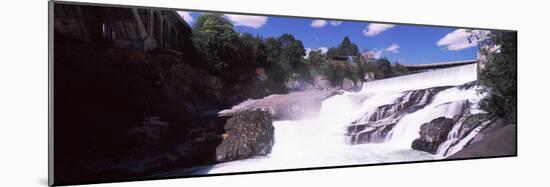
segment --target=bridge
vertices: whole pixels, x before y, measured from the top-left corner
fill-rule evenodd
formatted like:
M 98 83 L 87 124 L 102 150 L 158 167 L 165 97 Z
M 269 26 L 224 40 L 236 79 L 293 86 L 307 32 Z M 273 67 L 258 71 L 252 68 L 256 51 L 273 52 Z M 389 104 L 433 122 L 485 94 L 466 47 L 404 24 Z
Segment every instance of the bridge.
M 136 49 L 148 52 L 161 48 L 184 51 L 192 45 L 191 37 L 191 28 L 176 11 L 170 10 L 155 9 L 135 8 L 109 7 L 99 5 L 93 6 L 56 3 L 54 7 L 54 31 L 56 35 L 59 34 L 87 42 L 107 42 L 118 48 Z
M 446 68 L 451 67 L 464 65 L 477 63 L 478 62 L 477 58 L 472 60 L 453 61 L 447 62 L 442 62 L 426 64 L 418 64 L 408 65 L 404 65 L 409 71 L 414 72 L 419 72 L 428 71 L 436 69 Z

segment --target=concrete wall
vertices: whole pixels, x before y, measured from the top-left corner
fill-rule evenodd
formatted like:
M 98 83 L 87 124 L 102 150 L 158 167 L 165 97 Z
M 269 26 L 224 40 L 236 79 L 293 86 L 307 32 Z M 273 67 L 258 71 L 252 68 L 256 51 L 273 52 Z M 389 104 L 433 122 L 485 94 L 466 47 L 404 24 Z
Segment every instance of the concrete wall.
M 57 34 L 61 34 L 84 41 L 89 42 L 98 41 L 111 43 L 114 47 L 133 49 L 139 49 L 148 52 L 158 48 L 164 48 L 184 51 L 187 46 L 192 45 L 190 38 L 191 36 L 191 27 L 174 11 L 146 9 L 91 6 L 60 4 L 54 5 L 54 29 Z

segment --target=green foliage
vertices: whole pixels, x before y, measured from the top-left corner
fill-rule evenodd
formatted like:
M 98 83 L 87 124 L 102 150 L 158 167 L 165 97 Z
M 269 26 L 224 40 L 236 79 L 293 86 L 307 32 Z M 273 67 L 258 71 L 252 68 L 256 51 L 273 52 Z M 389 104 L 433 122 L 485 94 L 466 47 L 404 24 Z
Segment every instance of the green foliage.
M 381 59 L 377 59 L 375 62 L 378 67 L 379 70 L 381 74 L 382 79 L 383 78 L 389 78 L 394 76 L 391 65 L 390 61 L 386 58 L 380 58 Z
M 289 64 L 293 66 L 299 65 L 302 61 L 303 56 L 305 56 L 305 50 L 301 41 L 300 40 L 296 40 L 293 35 L 285 33 L 278 38 L 278 40 L 281 45 L 281 50 L 282 60 Z
M 267 51 L 267 65 L 269 68 L 268 75 L 275 81 L 281 83 L 285 83 L 288 79 L 292 77 L 294 72 L 297 70 L 302 70 L 297 72 L 299 74 L 303 76 L 308 76 L 309 72 L 306 72 L 303 67 L 303 57 L 305 54 L 305 50 L 301 41 L 295 39 L 293 35 L 285 33 L 277 38 L 267 38 L 265 42 Z
M 240 35 L 240 44 L 238 50 L 239 60 L 243 68 L 249 67 L 253 67 L 264 66 L 267 60 L 267 48 L 265 43 L 263 39 L 259 36 L 254 36 L 248 33 Z
M 306 62 L 308 65 L 317 66 L 326 62 L 326 56 L 319 50 L 313 50 L 309 52 L 308 57 Z
M 239 34 L 233 29 L 233 25 L 220 14 L 205 14 L 199 17 L 198 17 L 193 29 L 193 35 L 192 39 L 194 44 L 201 56 L 207 63 L 210 71 L 214 73 L 219 73 L 231 65 L 231 62 L 236 62 L 238 58 L 237 53 L 239 45 Z
M 338 47 L 340 57 L 341 56 L 355 56 L 359 55 L 359 50 L 356 44 L 351 42 L 348 36 L 345 36 L 342 42 Z
M 328 63 L 321 67 L 322 71 L 322 73 L 325 77 L 329 81 L 332 86 L 338 86 L 342 84 L 343 80 L 345 77 L 345 73 L 344 69 L 340 64 L 334 63 Z
M 486 54 L 487 60 L 485 64 L 485 68 L 481 71 L 479 79 L 480 83 L 482 86 L 481 92 L 488 93 L 488 96 L 480 102 L 480 107 L 489 113 L 492 117 L 496 117 L 504 119 L 511 123 L 517 123 L 517 32 L 494 32 L 490 35 L 490 39 L 483 42 L 482 45 L 491 46 L 501 46 L 496 52 L 490 52 L 487 48 L 482 48 L 480 52 Z
M 334 57 L 339 55 L 339 50 L 337 48 L 333 47 L 332 47 L 328 49 L 327 53 L 327 57 L 330 58 L 334 58 Z
M 328 49 L 327 53 L 327 57 L 330 58 L 339 57 L 343 57 L 352 56 L 352 57 L 360 55 L 358 47 L 355 43 L 352 43 L 348 36 L 345 36 L 343 40 L 339 46 L 335 48 L 333 47 Z
M 404 66 L 398 62 L 394 62 L 393 66 L 387 58 L 381 58 L 376 60 L 372 59 L 367 59 L 367 61 L 362 63 L 358 64 L 358 74 L 362 76 L 366 73 L 373 73 L 376 79 L 383 79 L 398 76 L 406 75 L 410 73 L 408 69 Z
M 395 76 L 400 76 L 405 75 L 410 73 L 408 69 L 404 66 L 399 63 L 400 62 L 395 62 L 393 66 L 392 67 L 392 71 Z

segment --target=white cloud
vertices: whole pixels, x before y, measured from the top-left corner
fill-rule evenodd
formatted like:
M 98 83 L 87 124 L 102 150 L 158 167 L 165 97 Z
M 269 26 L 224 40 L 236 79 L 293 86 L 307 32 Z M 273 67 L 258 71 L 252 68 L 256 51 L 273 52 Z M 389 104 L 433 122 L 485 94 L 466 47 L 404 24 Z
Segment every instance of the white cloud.
M 310 25 L 311 27 L 318 28 L 324 27 L 327 23 L 327 21 L 325 20 L 313 20 Z
M 341 24 L 343 22 L 341 21 L 330 21 L 330 23 L 332 26 L 336 26 Z
M 178 14 L 189 24 L 191 24 L 194 20 L 195 19 L 191 16 L 190 12 L 182 11 L 177 11 Z
M 437 46 L 446 48 L 447 50 L 454 51 L 458 51 L 464 49 L 466 49 L 472 47 L 477 46 L 478 42 L 478 41 L 482 40 L 486 37 L 489 32 L 490 31 L 473 30 L 469 32 L 468 33 L 466 29 L 458 29 L 446 35 L 437 42 Z M 475 38 L 472 38 L 470 42 L 469 38 L 472 34 L 476 34 L 480 37 L 479 39 Z
M 261 27 L 267 23 L 268 19 L 268 17 L 262 16 L 254 16 L 236 15 L 226 14 L 225 17 L 231 21 L 234 25 L 235 26 L 242 26 L 254 28 L 256 29 Z
M 384 51 L 380 50 L 375 50 L 373 51 L 368 51 L 366 54 L 367 58 L 379 59 L 382 55 L 382 52 Z
M 383 49 L 377 50 L 376 48 L 372 50 L 366 52 L 367 59 L 368 58 L 372 58 L 377 59 L 381 58 L 384 54 L 385 53 L 398 53 L 400 48 L 400 47 L 398 44 L 394 43 L 389 46 Z
M 372 23 L 368 25 L 362 32 L 365 36 L 375 36 L 379 34 L 384 31 L 385 31 L 394 27 L 396 25 L 390 24 L 382 24 Z
M 398 53 L 400 48 L 401 47 L 397 44 L 393 43 L 393 44 L 386 48 L 385 51 L 393 53 Z
M 322 54 L 326 54 L 328 50 L 328 48 L 326 47 L 321 47 L 317 49 L 320 50 Z

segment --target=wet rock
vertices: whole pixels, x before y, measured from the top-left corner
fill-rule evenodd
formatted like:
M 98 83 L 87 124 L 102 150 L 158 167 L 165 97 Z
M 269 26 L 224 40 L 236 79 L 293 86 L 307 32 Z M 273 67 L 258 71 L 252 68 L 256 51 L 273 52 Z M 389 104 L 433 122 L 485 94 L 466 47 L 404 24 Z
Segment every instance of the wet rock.
M 467 117 L 460 128 L 459 133 L 460 140 L 466 136 L 474 129 L 480 125 L 488 120 L 488 115 L 483 113 L 479 113 L 481 114 L 473 114 Z
M 420 131 L 420 138 L 415 139 L 412 144 L 413 149 L 419 150 L 435 154 L 440 144 L 444 142 L 447 138 L 447 136 L 451 130 L 453 126 L 453 120 L 448 118 L 440 117 L 422 125 Z
M 345 78 L 346 79 L 343 79 L 342 83 L 342 87 L 340 87 L 344 90 L 353 90 L 357 87 L 356 86 L 355 82 L 349 79 Z
M 286 86 L 289 91 L 301 91 L 314 88 L 313 87 L 313 85 L 306 81 L 301 79 L 298 80 L 292 79 L 288 81 L 287 80 Z
M 271 152 L 271 148 L 274 142 L 274 128 L 272 124 L 272 120 L 268 112 L 257 110 L 256 111 L 242 112 L 235 115 L 228 119 L 225 125 L 226 134 L 224 139 L 220 145 L 216 148 L 216 160 L 222 162 L 243 159 L 260 155 L 266 155 Z
M 472 143 L 463 149 L 445 159 L 477 158 L 484 157 L 507 156 L 517 156 L 517 126 L 514 124 L 508 124 L 500 128 L 493 131 L 489 134 L 484 135 L 484 138 L 479 140 L 478 142 Z
M 507 125 L 509 124 L 504 121 L 505 120 L 499 119 L 493 119 L 489 124 L 480 131 L 468 144 L 469 145 L 474 144 L 481 141 L 483 139 L 488 135 L 502 128 Z
M 330 81 L 320 76 L 316 76 L 318 77 L 315 77 L 313 83 L 313 87 L 318 90 L 328 90 L 335 89 L 335 88 L 331 86 Z
M 366 123 L 368 124 L 359 124 L 350 126 L 347 128 L 349 139 L 349 143 L 352 144 L 377 143 L 381 143 L 384 141 L 395 125 L 395 123 L 388 124 L 382 125 L 377 125 Z
M 260 99 L 252 100 L 247 100 L 229 109 L 219 112 L 218 115 L 223 116 L 232 116 L 236 113 L 244 111 L 251 111 L 260 110 L 268 112 L 273 118 L 283 120 L 298 119 L 317 116 L 320 110 L 322 101 L 331 96 L 338 94 L 338 91 L 330 91 L 328 90 L 324 91 L 310 90 L 311 91 L 294 92 L 287 94 L 275 94 Z
M 424 107 L 429 104 L 434 96 L 441 91 L 450 87 L 436 87 L 425 89 L 405 92 L 406 94 L 396 99 L 394 103 L 380 106 L 373 111 L 366 114 L 361 118 L 355 121 L 348 127 L 347 132 L 350 144 L 373 143 L 381 143 L 388 138 L 387 137 L 397 122 L 405 115 L 416 111 Z M 465 102 L 464 106 L 467 106 L 467 102 Z

